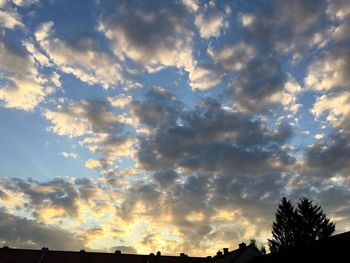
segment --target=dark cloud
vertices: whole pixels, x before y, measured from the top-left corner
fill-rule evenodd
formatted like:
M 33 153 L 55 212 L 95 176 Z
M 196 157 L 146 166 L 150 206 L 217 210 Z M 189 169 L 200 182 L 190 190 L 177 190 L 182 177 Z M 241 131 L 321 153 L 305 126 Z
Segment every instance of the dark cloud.
M 141 202 L 144 206 L 144 211 L 140 213 L 140 215 L 153 216 L 160 215 L 161 210 L 160 203 L 160 195 L 161 197 L 160 189 L 151 184 L 145 183 L 138 181 L 133 184 L 125 193 L 124 200 L 121 205 L 117 207 L 117 213 L 123 220 L 128 220 L 139 214 L 139 212 L 134 209 L 137 202 Z
M 225 90 L 231 96 L 233 102 L 239 109 L 253 113 L 260 113 L 275 109 L 277 105 L 283 105 L 282 95 L 285 90 L 285 85 L 289 79 L 288 64 L 294 65 L 307 56 L 312 49 L 322 48 L 328 40 L 331 26 L 330 20 L 327 15 L 327 1 L 306 1 L 298 0 L 293 2 L 276 0 L 277 1 L 261 1 L 253 6 L 242 4 L 239 16 L 242 32 L 242 38 L 217 50 L 209 49 L 210 56 L 222 67 L 222 71 L 227 73 L 234 72 L 231 77 L 235 79 Z M 230 30 L 237 30 L 236 26 Z
M 147 4 L 139 1 L 120 1 L 117 3 L 110 1 L 102 1 L 102 5 L 107 8 L 100 22 L 100 27 L 110 41 L 115 54 L 121 58 L 128 57 L 142 65 L 156 68 L 163 65 L 184 67 L 188 61 L 182 61 L 181 55 L 184 55 L 191 60 L 191 42 L 192 34 L 187 28 L 186 22 L 189 15 L 188 9 L 179 1 L 172 2 L 152 1 L 148 1 Z
M 184 238 L 184 247 L 188 246 L 187 249 L 192 248 L 201 244 L 207 234 L 209 234 L 212 229 L 209 218 L 210 214 L 213 212 L 213 208 L 208 204 L 209 190 L 209 183 L 208 178 L 200 176 L 189 176 L 183 184 L 174 185 L 174 186 L 167 198 L 169 207 L 172 215 L 172 223 L 178 227 Z M 195 214 L 192 213 L 200 213 L 203 218 L 197 219 Z
M 24 194 L 23 204 L 25 209 L 29 211 L 33 211 L 33 216 L 39 219 L 41 218 L 40 210 L 43 208 L 47 208 L 62 209 L 64 212 L 64 216 L 68 216 L 75 219 L 79 214 L 79 201 L 82 200 L 86 202 L 94 201 L 94 199 L 100 187 L 92 182 L 94 181 L 84 178 L 77 178 L 70 181 L 63 178 L 55 178 L 46 182 L 40 182 L 30 178 L 26 180 L 15 178 L 8 178 L 0 181 L 0 184 L 4 190 L 9 191 L 6 195 L 14 193 Z
M 326 1 L 316 1 L 318 0 L 307 1 L 297 0 L 292 2 L 285 0 L 275 0 L 273 1 L 262 1 L 254 10 L 241 14 L 243 17 L 245 14 L 254 16 L 251 23 L 245 26 L 244 31 L 245 37 L 245 41 L 256 46 L 261 52 L 273 52 L 274 50 L 282 53 L 287 52 L 292 52 L 292 56 L 300 56 L 315 44 L 312 40 L 316 33 L 323 33 L 326 25 Z
M 177 116 L 177 123 L 168 123 L 158 127 L 154 135 L 145 136 L 140 139 L 140 147 L 138 153 L 138 157 L 143 167 L 149 170 L 182 167 L 194 171 L 198 170 L 208 172 L 229 172 L 236 174 L 247 172 L 263 172 L 272 168 L 272 162 L 279 161 L 285 164 L 291 163 L 293 159 L 280 148 L 291 138 L 292 130 L 287 124 L 282 124 L 276 129 L 269 129 L 263 120 L 254 120 L 251 116 L 231 111 L 225 110 L 219 102 L 214 100 L 206 100 L 192 110 L 185 110 Z M 143 110 L 143 114 L 148 115 Z
M 0 199 L 5 200 L 9 199 L 9 197 L 4 191 L 0 190 Z
M 177 119 L 179 113 L 184 105 L 179 101 L 177 97 L 166 90 L 160 87 L 156 87 L 148 91 L 144 100 L 134 101 L 131 106 L 131 110 L 134 115 L 139 119 L 141 123 L 147 125 L 151 127 L 156 127 L 163 124 L 175 123 Z
M 51 249 L 64 250 L 79 250 L 85 247 L 84 242 L 77 236 L 67 231 L 57 227 L 48 226 L 39 222 L 15 216 L 9 213 L 4 210 L 0 210 L 0 242 L 11 247 L 26 248 L 33 248 L 37 249 L 45 246 Z
M 255 113 L 264 110 L 268 110 L 274 104 L 281 103 L 281 99 L 277 100 L 272 97 L 281 93 L 287 80 L 287 77 L 280 65 L 275 59 L 266 57 L 260 57 L 253 59 L 240 71 L 240 75 L 238 77 L 231 85 L 228 91 L 235 99 L 238 103 L 240 108 Z
M 54 208 L 63 209 L 67 215 L 73 217 L 77 216 L 78 212 L 78 207 L 77 202 L 79 198 L 78 194 L 75 188 L 72 184 L 65 180 L 60 178 L 56 178 L 48 182 L 44 182 L 42 183 L 31 179 L 25 180 L 17 178 L 5 179 L 7 180 L 2 181 L 3 186 L 7 189 L 11 191 L 24 194 L 28 198 L 24 206 L 29 206 L 30 208 L 34 208 L 34 216 L 41 218 L 40 217 L 40 208 L 45 207 L 50 207 Z
M 149 234 L 147 235 L 142 239 L 141 243 L 144 245 L 152 245 L 154 242 L 155 235 L 153 234 Z
M 140 142 L 137 154 L 138 159 L 143 168 L 150 171 L 154 171 L 153 180 L 159 184 L 152 185 L 153 191 L 158 188 L 162 196 L 151 205 L 159 207 L 159 202 L 163 199 L 163 205 L 172 213 L 172 222 L 182 234 L 184 239 L 184 247 L 191 248 L 205 246 L 205 240 L 209 240 L 210 236 L 224 236 L 225 227 L 219 230 L 212 219 L 218 209 L 233 211 L 240 211 L 241 218 L 247 218 L 259 228 L 258 232 L 266 230 L 266 225 L 272 217 L 277 202 L 282 196 L 289 178 L 288 174 L 295 161 L 288 147 L 284 147 L 293 135 L 292 127 L 288 123 L 281 122 L 272 127 L 265 120 L 246 113 L 238 112 L 223 106 L 219 101 L 212 99 L 204 99 L 195 108 L 189 109 L 168 103 L 169 93 L 167 97 L 163 97 L 156 100 L 147 100 L 147 107 L 153 109 L 153 104 L 160 105 L 167 103 L 166 111 L 168 114 L 161 117 L 157 124 L 152 126 L 155 130 L 151 134 L 140 137 Z M 146 107 L 138 112 L 138 117 L 142 124 L 148 125 L 148 120 L 142 116 L 148 116 Z M 238 235 L 247 230 L 241 226 L 233 231 Z M 176 183 L 169 183 L 169 175 L 170 181 L 176 179 Z M 181 174 L 174 173 L 177 168 Z M 168 189 L 164 192 L 165 185 Z M 172 101 L 178 101 L 175 97 Z
M 97 187 L 92 181 L 86 178 L 77 178 L 74 180 L 74 184 L 77 189 L 77 190 L 79 193 L 80 198 L 86 201 L 87 201 L 94 197 L 96 194 L 98 188 Z
M 341 175 L 348 176 L 350 173 L 350 166 L 349 161 L 350 155 L 350 151 L 349 136 L 341 134 L 336 134 L 326 140 L 326 142 L 321 143 L 317 143 L 308 149 L 305 154 L 305 165 L 306 173 L 311 175 L 325 177 L 332 177 L 340 174 Z
M 154 180 L 159 184 L 161 188 L 167 188 L 172 185 L 179 176 L 177 172 L 173 170 L 160 170 L 156 172 L 153 175 Z

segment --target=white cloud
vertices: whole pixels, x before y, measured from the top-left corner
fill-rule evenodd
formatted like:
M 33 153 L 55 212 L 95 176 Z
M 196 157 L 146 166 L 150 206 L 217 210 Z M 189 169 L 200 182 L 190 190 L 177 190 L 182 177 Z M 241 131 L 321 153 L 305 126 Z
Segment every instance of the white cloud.
M 29 78 L 14 78 L 10 83 L 6 85 L 1 87 L 0 92 L 0 99 L 5 102 L 4 107 L 9 108 L 16 108 L 21 109 L 27 111 L 32 111 L 39 103 L 43 101 L 46 96 L 53 91 L 49 89 L 46 89 L 38 83 L 35 79 Z
M 350 78 L 348 70 L 349 69 L 350 61 L 349 57 L 350 51 L 347 45 L 343 45 L 336 46 L 338 47 L 324 53 L 318 57 L 309 65 L 308 72 L 304 80 L 306 86 L 312 89 L 320 91 L 324 91 L 339 87 L 350 87 Z
M 217 51 L 211 48 L 208 51 L 209 55 L 227 71 L 237 71 L 241 70 L 250 59 L 255 56 L 256 52 L 254 48 L 251 45 L 241 42 L 232 45 L 228 45 L 221 49 Z
M 71 152 L 65 152 L 65 151 L 59 154 L 66 158 L 71 158 L 75 159 L 79 156 L 75 153 Z
M 28 6 L 32 4 L 37 3 L 40 1 L 38 0 L 11 0 L 15 5 L 20 6 Z
M 337 0 L 335 1 L 330 1 L 327 9 L 327 13 L 330 17 L 334 17 L 342 21 L 349 17 L 350 13 L 350 6 L 347 0 Z
M 324 136 L 324 134 L 315 134 L 314 137 L 315 139 L 319 140 L 323 138 Z
M 64 72 L 73 75 L 82 81 L 88 84 L 99 84 L 106 89 L 112 86 L 115 86 L 123 82 L 122 70 L 116 59 L 114 59 L 107 54 L 96 49 L 92 39 L 81 39 L 78 45 L 79 47 L 74 46 L 63 40 L 53 37 L 52 34 L 53 22 L 49 22 L 41 25 L 35 34 L 36 39 L 48 55 L 51 60 Z M 37 59 L 46 63 L 45 58 L 41 57 Z
M 27 49 L 28 51 L 39 64 L 45 66 L 49 66 L 50 64 L 48 57 L 42 53 L 37 49 L 33 43 L 29 42 L 24 42 L 23 44 Z
M 195 17 L 195 24 L 197 27 L 199 31 L 200 36 L 205 39 L 207 39 L 211 37 L 219 37 L 221 33 L 221 29 L 228 26 L 228 24 L 225 20 L 223 16 L 218 13 L 215 13 L 210 15 L 206 15 L 201 13 Z
M 102 153 L 104 157 L 106 164 L 111 165 L 112 161 L 116 160 L 120 157 L 125 156 L 129 157 L 133 157 L 135 153 L 133 147 L 137 141 L 136 139 L 132 138 L 127 138 L 115 136 L 115 137 L 109 134 L 95 134 L 88 137 L 79 143 L 80 145 L 85 146 L 93 153 Z
M 254 21 L 254 16 L 250 14 L 241 14 L 240 17 L 240 21 L 243 26 L 247 26 L 251 25 Z
M 189 16 L 188 9 L 183 5 L 178 3 L 158 2 L 153 9 L 145 10 L 138 5 L 132 2 L 126 1 L 116 5 L 117 13 L 110 16 L 106 15 L 99 21 L 99 29 L 107 38 L 115 55 L 122 61 L 129 59 L 141 65 L 150 73 L 161 70 L 165 67 L 175 67 L 183 69 L 190 73 L 194 68 L 195 64 L 192 51 L 193 39 L 193 32 L 187 28 L 186 20 Z
M 183 3 L 188 7 L 190 11 L 197 11 L 199 7 L 199 6 L 196 0 L 182 0 Z
M 61 136 L 65 135 L 71 137 L 78 137 L 87 134 L 91 133 L 91 126 L 86 118 L 84 118 L 85 110 L 83 106 L 78 103 L 71 103 L 68 109 L 58 111 L 54 111 L 48 110 L 43 114 L 47 119 L 51 121 L 52 125 L 48 129 Z
M 18 14 L 18 13 L 13 10 L 12 11 L 6 10 L 8 11 L 2 10 L 0 10 L 0 25 L 4 26 L 6 28 L 13 29 L 18 26 L 18 27 L 22 27 L 24 26 L 22 22 L 21 23 L 21 19 Z
M 339 122 L 350 115 L 350 92 L 346 91 L 346 92 L 337 93 L 335 94 L 323 95 L 317 99 L 311 110 L 311 111 L 318 119 L 324 112 L 328 112 L 327 119 L 329 121 L 335 126 L 339 124 Z
M 92 159 L 88 159 L 85 163 L 85 167 L 89 169 L 92 169 L 101 168 L 102 166 L 101 162 L 98 160 Z
M 194 89 L 199 89 L 203 90 L 211 88 L 216 86 L 222 82 L 224 75 L 223 73 L 210 67 L 198 66 L 197 66 L 190 72 L 189 76 L 190 82 L 190 86 Z
M 109 97 L 108 99 L 112 106 L 118 108 L 123 108 L 128 105 L 129 105 L 132 100 L 131 96 L 130 96 L 120 95 L 122 96 L 114 97 Z
M 105 168 L 112 165 L 113 161 L 122 156 L 134 156 L 134 151 L 133 147 L 137 140 L 125 134 L 124 129 L 127 124 L 133 125 L 133 119 L 120 115 L 115 114 L 111 111 L 113 106 L 113 100 L 98 100 L 94 101 L 84 100 L 78 101 L 71 101 L 66 105 L 59 105 L 57 110 L 48 110 L 44 112 L 44 115 L 51 123 L 48 129 L 53 132 L 61 136 L 67 136 L 71 138 L 77 138 L 80 145 L 87 148 L 90 152 L 103 155 L 99 162 L 101 167 Z M 85 165 L 88 167 L 97 167 L 95 162 L 90 161 Z M 119 107 L 121 102 L 119 101 Z
M 46 96 L 54 91 L 53 87 L 50 86 L 50 81 L 45 78 L 37 71 L 33 57 L 28 54 L 24 46 L 22 51 L 14 48 L 0 36 L 0 68 L 3 72 L 0 78 L 3 82 L 0 86 L 0 98 L 4 103 L 4 107 L 11 108 L 15 108 L 30 111 L 34 109 L 38 104 L 44 100 Z

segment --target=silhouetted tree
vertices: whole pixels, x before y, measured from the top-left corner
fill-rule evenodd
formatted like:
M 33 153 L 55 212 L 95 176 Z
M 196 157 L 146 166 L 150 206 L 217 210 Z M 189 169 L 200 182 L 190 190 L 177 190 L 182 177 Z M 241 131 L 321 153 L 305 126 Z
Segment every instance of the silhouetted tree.
M 270 249 L 271 252 L 278 251 L 284 248 L 307 243 L 329 236 L 335 231 L 335 224 L 330 221 L 323 212 L 319 204 L 313 205 L 311 201 L 306 198 L 301 199 L 298 203 L 296 210 L 290 201 L 283 197 L 275 215 L 275 222 L 273 222 L 272 231 L 273 239 L 268 240 Z
M 297 221 L 296 223 L 297 214 L 291 202 L 284 197 L 283 197 L 280 204 L 278 205 L 278 209 L 275 215 L 275 222 L 273 222 L 272 233 L 273 239 L 269 240 L 268 241 L 271 253 L 277 251 L 283 248 L 289 247 L 294 245 L 296 238 L 296 229 Z
M 321 239 L 330 236 L 335 230 L 335 224 L 330 221 L 323 212 L 322 208 L 317 204 L 313 205 L 311 201 L 306 198 L 302 198 L 298 203 L 297 212 L 299 216 L 298 229 L 300 233 L 300 243 L 309 243 L 315 240 Z
M 265 255 L 266 253 L 266 249 L 264 245 L 263 244 L 260 248 L 260 251 L 262 255 Z

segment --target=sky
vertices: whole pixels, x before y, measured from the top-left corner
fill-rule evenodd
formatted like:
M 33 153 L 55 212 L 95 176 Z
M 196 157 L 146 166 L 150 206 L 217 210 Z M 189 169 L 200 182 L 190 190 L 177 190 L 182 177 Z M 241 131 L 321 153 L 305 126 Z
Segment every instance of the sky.
M 192 256 L 211 256 L 224 247 L 234 249 L 254 237 L 259 245 L 267 243 L 278 202 L 284 196 L 295 202 L 304 197 L 317 201 L 335 224 L 337 234 L 350 229 L 350 0 L 245 0 L 217 1 L 181 0 L 173 1 L 45 0 L 0 0 L 0 245 L 24 248 L 42 248 L 67 250 L 114 251 L 118 249 L 125 253 L 148 254 L 160 250 L 163 254 L 174 255 L 184 252 Z

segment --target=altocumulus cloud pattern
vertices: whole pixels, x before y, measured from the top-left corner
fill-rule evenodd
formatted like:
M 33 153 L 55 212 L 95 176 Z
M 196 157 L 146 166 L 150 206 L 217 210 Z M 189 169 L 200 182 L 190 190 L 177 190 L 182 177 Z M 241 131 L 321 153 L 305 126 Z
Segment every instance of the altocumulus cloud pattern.
M 126 253 L 148 253 L 160 250 L 166 254 L 210 255 L 223 247 L 236 247 L 238 243 L 254 238 L 261 244 L 269 238 L 274 211 L 282 195 L 296 201 L 303 196 L 318 201 L 341 232 L 349 230 L 350 206 L 350 0 L 314 0 L 204 1 L 188 0 L 166 1 L 76 1 L 0 0 L 0 244 L 25 248 L 49 247 L 53 249 L 78 250 L 82 248 L 104 251 L 119 249 Z

